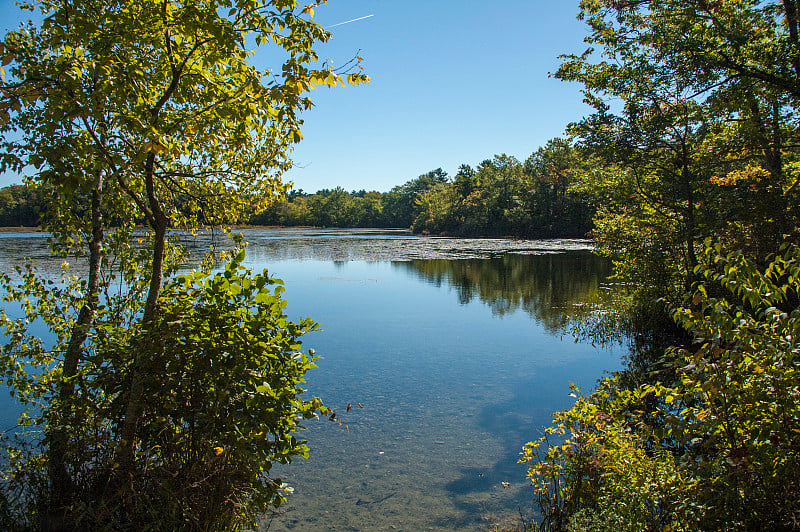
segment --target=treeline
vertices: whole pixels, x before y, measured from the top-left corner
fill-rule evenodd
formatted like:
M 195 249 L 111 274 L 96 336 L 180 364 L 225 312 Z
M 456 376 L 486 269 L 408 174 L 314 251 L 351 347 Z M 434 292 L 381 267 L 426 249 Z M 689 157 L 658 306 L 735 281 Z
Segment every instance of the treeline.
M 320 190 L 312 194 L 299 190 L 292 190 L 259 212 L 247 207 L 236 219 L 224 219 L 226 223 L 273 226 L 358 227 L 396 227 L 411 228 L 417 233 L 460 236 L 571 237 L 584 237 L 591 232 L 596 197 L 576 188 L 580 175 L 591 168 L 587 159 L 565 139 L 553 139 L 530 156 L 524 163 L 511 156 L 498 155 L 475 166 L 463 164 L 452 178 L 440 167 L 385 192 L 360 190 L 349 192 L 340 187 Z M 39 226 L 43 202 L 42 192 L 34 185 L 14 185 L 0 189 L 0 226 Z M 196 216 L 202 224 L 208 221 L 203 209 L 191 214 L 184 208 L 186 217 Z M 190 205 L 190 200 L 178 196 L 178 202 Z
M 257 225 L 344 227 L 410 227 L 418 233 L 466 236 L 585 237 L 591 230 L 594 210 L 592 197 L 572 188 L 579 173 L 587 168 L 586 163 L 565 139 L 553 139 L 523 162 L 503 154 L 484 161 L 476 167 L 462 164 L 452 179 L 440 168 L 427 173 L 396 187 L 385 193 L 364 190 L 348 192 L 339 187 L 306 194 L 302 190 L 290 192 L 285 199 L 252 216 L 248 222 Z
M 417 233 L 462 236 L 585 237 L 591 230 L 594 209 L 592 196 L 573 188 L 581 171 L 587 170 L 587 163 L 565 139 L 554 139 L 531 155 L 524 163 L 511 156 L 499 155 L 483 161 L 474 168 L 464 163 L 452 178 L 440 167 L 385 192 L 360 190 L 349 192 L 340 187 L 320 190 L 312 194 L 299 190 L 292 190 L 259 212 L 245 208 L 236 220 L 227 218 L 224 222 L 266 226 L 366 227 L 396 227 L 411 228 Z M 41 190 L 33 185 L 14 185 L 0 189 L 0 226 L 39 226 L 44 200 Z M 187 209 L 186 216 L 197 216 L 201 223 L 207 221 L 202 209 L 192 214 Z
M 23 185 L 11 185 L 0 189 L 0 227 L 34 227 L 40 225 L 40 216 L 44 209 L 44 199 L 38 187 Z

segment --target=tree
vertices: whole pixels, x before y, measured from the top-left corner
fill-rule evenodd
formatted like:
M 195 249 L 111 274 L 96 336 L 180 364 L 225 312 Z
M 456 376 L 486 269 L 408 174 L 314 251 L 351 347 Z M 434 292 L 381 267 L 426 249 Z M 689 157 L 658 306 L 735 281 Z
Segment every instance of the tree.
M 582 154 L 566 139 L 556 138 L 549 141 L 530 156 L 524 163 L 524 172 L 530 188 L 524 202 L 528 204 L 530 232 L 544 235 L 565 234 L 572 236 L 584 236 L 592 230 L 591 218 L 594 211 L 589 204 L 588 197 L 572 188 L 579 176 L 589 165 L 586 157 Z
M 636 284 L 652 286 L 653 278 L 636 277 L 648 271 L 646 256 L 660 257 L 650 265 L 658 265 L 678 247 L 682 258 L 666 269 L 658 290 L 672 292 L 674 297 L 691 286 L 699 242 L 711 234 L 729 234 L 732 246 L 751 245 L 761 257 L 776 250 L 785 234 L 794 232 L 796 215 L 792 175 L 796 149 L 790 140 L 796 137 L 790 93 L 781 88 L 792 70 L 788 56 L 779 56 L 777 49 L 793 50 L 791 2 L 698 2 L 641 2 L 583 1 L 581 15 L 593 29 L 586 42 L 600 49 L 566 57 L 556 76 L 583 84 L 587 100 L 597 112 L 570 128 L 582 147 L 589 148 L 610 167 L 606 173 L 591 172 L 587 175 L 601 178 L 588 187 L 601 190 L 614 172 L 612 188 L 624 188 L 631 193 L 600 210 L 597 232 L 602 247 L 618 258 L 622 276 Z
M 352 198 L 341 186 L 334 189 L 321 191 L 309 200 L 309 207 L 311 216 L 314 221 L 313 225 L 328 227 L 351 227 L 355 225 L 352 211 Z
M 548 433 L 559 440 L 531 442 L 523 451 L 548 529 L 795 530 L 798 522 L 797 386 L 798 254 L 797 148 L 798 4 L 794 1 L 624 1 L 588 0 L 581 2 L 581 15 L 592 27 L 588 42 L 599 49 L 567 57 L 557 76 L 582 83 L 595 113 L 571 128 L 581 146 L 591 150 L 601 164 L 584 172 L 579 187 L 603 202 L 595 222 L 601 249 L 616 258 L 617 275 L 632 285 L 640 304 L 627 321 L 645 325 L 634 332 L 653 339 L 667 326 L 653 322 L 653 307 L 669 312 L 679 328 L 669 349 L 662 348 L 640 365 L 637 359 L 587 397 L 577 392 L 574 408 L 556 414 Z
M 443 233 L 476 236 L 514 235 L 520 237 L 584 237 L 590 230 L 592 209 L 586 194 L 572 188 L 578 174 L 587 166 L 583 156 L 567 141 L 555 138 L 531 156 L 524 165 L 513 157 L 501 154 L 484 161 L 474 170 L 467 165 L 462 165 L 452 182 L 442 181 L 418 196 L 413 227 L 415 232 Z
M 446 172 L 439 168 L 393 188 L 385 197 L 384 209 L 388 218 L 395 221 L 399 227 L 410 227 L 418 214 L 417 201 L 423 194 L 436 186 L 447 182 L 448 178 Z
M 148 464 L 140 430 L 147 392 L 147 357 L 163 307 L 161 292 L 165 277 L 181 259 L 180 249 L 170 245 L 169 230 L 196 228 L 199 219 L 209 223 L 235 218 L 244 206 L 241 197 L 266 203 L 285 190 L 279 174 L 290 166 L 291 145 L 301 139 L 299 112 L 311 105 L 306 93 L 314 86 L 364 82 L 368 78 L 359 72 L 336 73 L 330 65 L 318 65 L 313 47 L 330 36 L 310 18 L 322 0 L 308 2 L 304 7 L 296 1 L 207 0 L 203 2 L 157 1 L 43 1 L 23 6 L 41 11 L 42 24 L 30 24 L 6 36 L 1 45 L 5 64 L 12 62 L 1 90 L 0 118 L 4 134 L 1 168 L 19 171 L 36 168 L 31 178 L 52 198 L 46 227 L 54 236 L 54 251 L 87 257 L 88 273 L 84 281 L 62 293 L 75 313 L 54 329 L 64 350 L 52 368 L 52 389 L 43 388 L 49 491 L 49 513 L 63 520 L 81 498 L 74 486 L 87 484 L 74 466 L 68 466 L 71 438 L 80 433 L 79 407 L 86 407 L 87 398 L 77 385 L 85 368 L 99 364 L 90 357 L 104 352 L 97 343 L 100 331 L 109 329 L 123 337 L 131 327 L 145 331 L 141 349 L 128 351 L 128 358 L 116 368 L 115 400 L 125 402 L 124 413 L 106 420 L 118 429 L 106 446 L 110 451 L 90 467 L 111 479 L 110 497 L 120 497 L 119 487 L 132 478 L 143 478 Z M 279 68 L 260 71 L 250 63 L 254 48 L 271 42 L 284 54 Z M 134 247 L 130 232 L 139 220 L 148 226 L 146 253 Z M 6 364 L 28 356 L 24 343 L 6 351 Z M 128 285 L 121 293 L 109 299 L 108 286 L 117 275 Z M 88 196 L 89 209 L 75 210 L 75 197 Z M 31 277 L 24 288 L 48 300 Z M 101 388 L 109 383 L 94 377 L 91 384 Z
M 43 205 L 43 199 L 40 191 L 34 188 L 23 185 L 11 185 L 0 189 L 0 226 L 19 226 L 34 227 L 39 225 L 40 217 Z

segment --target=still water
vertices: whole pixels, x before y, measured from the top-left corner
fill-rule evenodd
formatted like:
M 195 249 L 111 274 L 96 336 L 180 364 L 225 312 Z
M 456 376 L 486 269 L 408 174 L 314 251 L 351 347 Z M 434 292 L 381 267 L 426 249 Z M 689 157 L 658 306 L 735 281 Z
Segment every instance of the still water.
M 453 239 L 417 237 L 403 231 L 245 230 L 249 247 L 247 265 L 285 280 L 289 318 L 313 317 L 324 329 L 304 337 L 304 349 L 314 348 L 323 358 L 308 376 L 307 393 L 319 396 L 341 416 L 343 425 L 325 420 L 310 420 L 302 437 L 310 442 L 311 458 L 272 470 L 295 490 L 279 516 L 263 521 L 263 530 L 482 530 L 534 515 L 524 466 L 515 462 L 523 444 L 539 436 L 552 411 L 570 406 L 568 383 L 575 382 L 589 389 L 604 372 L 619 368 L 619 353 L 573 341 L 565 315 L 600 289 L 609 272 L 607 263 L 592 255 L 587 242 Z M 4 265 L 21 255 L 38 254 L 31 235 L 3 235 L 0 262 Z M 190 243 L 203 250 L 209 242 L 202 240 Z

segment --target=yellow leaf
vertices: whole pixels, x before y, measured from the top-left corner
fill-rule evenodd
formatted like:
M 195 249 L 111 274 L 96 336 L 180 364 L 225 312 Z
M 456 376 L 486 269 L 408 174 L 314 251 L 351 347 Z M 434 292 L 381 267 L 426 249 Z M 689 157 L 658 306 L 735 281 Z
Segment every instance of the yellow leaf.
M 143 149 L 146 151 L 151 151 L 157 155 L 158 154 L 164 150 L 164 148 L 160 143 L 156 142 L 148 142 L 144 144 Z
M 217 446 L 213 448 L 214 451 L 217 456 L 221 455 L 224 451 L 223 447 Z

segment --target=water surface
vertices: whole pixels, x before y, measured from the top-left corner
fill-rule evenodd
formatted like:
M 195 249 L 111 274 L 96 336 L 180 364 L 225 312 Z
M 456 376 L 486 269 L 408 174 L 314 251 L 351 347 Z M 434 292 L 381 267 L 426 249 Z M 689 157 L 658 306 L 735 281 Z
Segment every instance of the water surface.
M 511 522 L 521 514 L 532 516 L 531 492 L 525 481 L 525 466 L 515 463 L 522 444 L 538 437 L 553 411 L 570 406 L 568 383 L 575 382 L 589 388 L 605 371 L 619 368 L 618 354 L 575 342 L 566 329 L 564 314 L 599 289 L 608 273 L 608 264 L 592 255 L 586 241 L 539 241 L 416 237 L 405 231 L 277 229 L 244 231 L 249 245 L 247 265 L 255 269 L 265 268 L 285 281 L 289 316 L 293 319 L 311 315 L 324 329 L 304 338 L 304 348 L 313 347 L 323 358 L 308 376 L 308 393 L 319 396 L 341 416 L 343 425 L 325 420 L 310 420 L 302 436 L 311 446 L 311 458 L 272 470 L 296 490 L 278 517 L 264 522 L 264 530 L 486 530 L 494 524 Z M 0 250 L 0 262 L 5 264 L 23 254 L 44 256 L 37 247 L 44 239 L 22 235 L 4 235 L 5 251 Z M 208 249 L 208 236 L 187 241 L 198 250 Z

